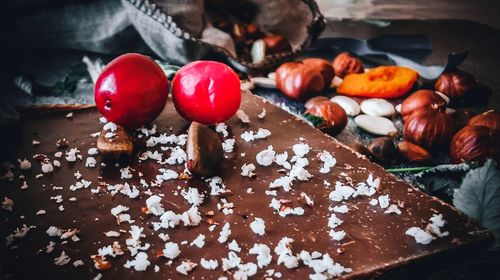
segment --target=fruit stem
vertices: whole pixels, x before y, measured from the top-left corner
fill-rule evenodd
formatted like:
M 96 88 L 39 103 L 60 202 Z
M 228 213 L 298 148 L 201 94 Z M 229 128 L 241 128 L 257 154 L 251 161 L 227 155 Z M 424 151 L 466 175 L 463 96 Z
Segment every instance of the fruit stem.
M 408 172 L 418 172 L 425 171 L 434 167 L 430 167 L 426 166 L 428 167 L 419 167 L 401 168 L 392 168 L 386 169 L 386 171 L 391 173 Z

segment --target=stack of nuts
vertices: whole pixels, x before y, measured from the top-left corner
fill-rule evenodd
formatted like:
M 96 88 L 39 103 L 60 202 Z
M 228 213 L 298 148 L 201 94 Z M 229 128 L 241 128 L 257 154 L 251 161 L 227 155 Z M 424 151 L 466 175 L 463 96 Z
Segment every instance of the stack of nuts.
M 239 58 L 255 63 L 259 63 L 265 60 L 266 56 L 280 53 L 289 52 L 292 50 L 291 44 L 285 37 L 281 35 L 263 32 L 258 28 L 256 24 L 252 23 L 247 24 L 241 21 L 234 20 L 233 22 L 221 21 L 215 21 L 214 23 L 217 28 L 228 33 L 234 41 L 237 54 Z
M 483 162 L 488 158 L 494 159 L 497 163 L 500 162 L 500 113 L 493 110 L 489 110 L 470 119 L 467 125 L 456 133 L 451 140 L 450 149 L 450 159 L 452 163 L 469 162 Z

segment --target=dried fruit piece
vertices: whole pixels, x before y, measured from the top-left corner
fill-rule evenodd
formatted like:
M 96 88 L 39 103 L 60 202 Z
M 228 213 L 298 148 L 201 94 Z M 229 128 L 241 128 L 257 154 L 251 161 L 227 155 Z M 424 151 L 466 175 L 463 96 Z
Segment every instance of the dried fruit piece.
M 112 137 L 106 137 L 107 131 L 103 129 L 100 134 L 97 141 L 97 148 L 102 155 L 107 159 L 118 160 L 131 155 L 133 150 L 133 143 L 127 132 L 122 126 L 116 125 L 116 130 Z
M 380 66 L 362 74 L 352 74 L 345 76 L 342 84 L 338 87 L 337 92 L 343 94 L 351 96 L 382 98 L 397 98 L 402 96 L 405 94 L 411 89 L 418 78 L 418 73 L 411 69 L 406 67 L 396 66 Z
M 187 160 L 187 169 L 194 175 L 204 177 L 214 175 L 218 170 L 221 160 L 222 162 L 223 154 L 222 143 L 218 135 L 208 127 L 198 122 L 192 122 L 188 131 L 188 138 L 186 146 Z
M 432 160 L 432 157 L 428 151 L 421 147 L 415 144 L 405 140 L 404 140 L 399 143 L 398 143 L 397 147 L 399 151 L 403 158 L 404 158 L 409 162 L 415 163 L 419 163 L 428 162 Z

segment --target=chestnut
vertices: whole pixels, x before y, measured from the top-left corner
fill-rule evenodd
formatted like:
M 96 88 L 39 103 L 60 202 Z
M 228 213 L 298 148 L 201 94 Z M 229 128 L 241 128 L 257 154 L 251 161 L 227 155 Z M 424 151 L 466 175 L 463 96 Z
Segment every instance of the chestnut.
M 420 109 L 415 111 L 407 116 L 404 121 L 404 127 L 403 131 L 404 139 L 423 147 L 432 150 L 447 145 L 454 133 L 454 122 L 450 115 L 440 110 L 429 108 L 431 109 Z
M 329 99 L 328 97 L 324 96 L 317 96 L 309 99 L 305 102 L 304 106 L 306 110 L 311 109 L 318 105 L 320 103 L 324 101 L 328 101 Z
M 468 125 L 463 128 L 454 135 L 451 141 L 450 148 L 450 159 L 452 163 L 459 163 L 464 161 L 469 162 L 484 162 L 487 158 L 491 158 L 498 162 L 500 161 L 500 142 L 500 130 L 499 130 L 484 126 L 474 126 Z
M 218 170 L 223 157 L 224 152 L 222 148 L 222 143 L 217 133 L 201 123 L 192 122 L 188 130 L 188 137 L 186 145 L 187 162 L 186 165 L 188 170 L 194 175 L 201 177 L 214 176 Z
M 335 135 L 344 129 L 347 124 L 348 119 L 346 114 L 344 110 L 338 104 L 334 103 L 327 99 L 322 101 L 311 102 L 309 107 L 305 113 L 312 115 L 321 119 L 320 123 L 315 124 L 315 127 L 326 133 L 330 135 Z
M 275 72 L 276 78 L 275 78 L 278 89 L 291 99 L 300 100 L 305 100 L 322 92 L 329 87 L 333 78 L 333 67 L 325 60 L 316 58 L 312 59 L 305 59 L 304 61 L 283 63 Z
M 409 162 L 414 163 L 419 163 L 428 162 L 432 160 L 432 157 L 428 151 L 421 147 L 415 144 L 405 140 L 404 140 L 399 143 L 398 143 L 397 147 L 401 156 Z
M 285 37 L 281 35 L 271 34 L 267 34 L 262 40 L 264 41 L 266 48 L 266 54 L 274 54 L 282 52 L 288 52 L 292 50 L 291 46 L 289 42 Z
M 343 79 L 346 75 L 351 74 L 364 73 L 364 67 L 360 59 L 351 55 L 347 52 L 343 52 L 338 55 L 334 59 L 332 64 L 335 72 L 335 75 Z
M 456 68 L 454 69 L 448 70 L 439 76 L 435 83 L 435 90 L 440 92 L 444 94 L 452 99 L 459 99 L 476 88 L 477 84 L 475 79 L 473 75 Z
M 403 117 L 419 109 L 435 107 L 437 109 L 441 109 L 445 108 L 447 104 L 445 99 L 432 90 L 417 90 L 404 100 L 402 103 L 400 112 Z
M 468 121 L 468 125 L 477 126 L 485 126 L 494 129 L 500 129 L 500 113 L 494 110 L 490 110 L 473 117 Z
M 372 140 L 368 146 L 368 149 L 371 155 L 372 159 L 378 162 L 383 163 L 392 163 L 396 159 L 398 152 L 392 138 L 388 137 L 379 137 Z

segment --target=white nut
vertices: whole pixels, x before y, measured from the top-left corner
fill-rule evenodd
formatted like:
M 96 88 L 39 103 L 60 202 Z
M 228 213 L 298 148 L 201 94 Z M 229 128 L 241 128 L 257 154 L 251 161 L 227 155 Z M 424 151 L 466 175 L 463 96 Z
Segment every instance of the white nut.
M 438 91 L 435 91 L 435 93 L 439 95 L 439 96 L 445 100 L 446 104 L 449 104 L 450 102 L 450 98 L 444 94 Z
M 275 80 L 265 77 L 254 77 L 256 78 L 252 78 L 251 80 L 256 86 L 264 88 L 268 88 L 273 89 L 277 88 Z
M 275 72 L 272 72 L 268 73 L 267 77 L 273 80 L 275 80 L 276 76 L 276 73 Z
M 347 115 L 351 116 L 355 116 L 359 115 L 361 109 L 360 108 L 359 104 L 354 100 L 348 97 L 344 96 L 335 96 L 330 99 L 330 101 L 336 103 L 341 107 L 343 108 Z
M 265 60 L 266 52 L 265 42 L 261 39 L 257 39 L 253 44 L 251 48 L 250 54 L 251 54 L 253 64 L 254 63 L 259 63 Z
M 331 83 L 330 88 L 336 88 L 340 86 L 341 83 L 342 85 L 343 79 L 337 76 L 333 76 L 335 77 L 333 78 Z
M 392 135 L 397 133 L 397 129 L 392 121 L 386 118 L 378 116 L 362 115 L 358 115 L 354 120 L 357 125 L 361 128 L 373 134 L 378 135 Z
M 401 113 L 401 110 L 402 104 L 399 104 L 395 106 L 395 110 L 399 113 Z
M 394 106 L 390 103 L 384 99 L 376 98 L 371 98 L 373 99 L 368 99 L 361 102 L 360 106 L 362 112 L 368 115 L 377 116 L 390 116 L 394 114 L 395 112 Z

